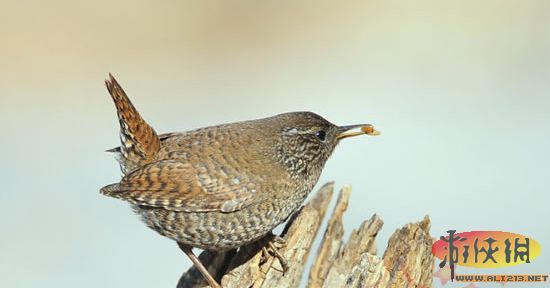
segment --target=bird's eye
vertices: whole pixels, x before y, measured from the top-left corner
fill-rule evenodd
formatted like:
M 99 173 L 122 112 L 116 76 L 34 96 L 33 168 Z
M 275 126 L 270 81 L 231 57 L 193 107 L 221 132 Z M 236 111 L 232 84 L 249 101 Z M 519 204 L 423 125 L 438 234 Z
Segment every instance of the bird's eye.
M 315 134 L 316 137 L 322 141 L 324 141 L 326 137 L 326 132 L 321 130 L 319 132 L 318 130 Z

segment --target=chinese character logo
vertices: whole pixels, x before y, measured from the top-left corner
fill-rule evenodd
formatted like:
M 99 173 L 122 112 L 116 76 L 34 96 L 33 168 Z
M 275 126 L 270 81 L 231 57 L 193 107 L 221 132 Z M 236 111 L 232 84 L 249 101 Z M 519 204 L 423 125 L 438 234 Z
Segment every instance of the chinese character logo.
M 519 234 L 499 231 L 476 231 L 456 233 L 456 230 L 448 230 L 446 236 L 441 236 L 439 240 L 434 243 L 432 247 L 432 253 L 441 260 L 439 267 L 442 268 L 446 266 L 450 268 L 452 282 L 455 278 L 455 269 L 456 265 L 480 268 L 494 268 L 510 266 L 529 263 L 539 256 L 541 247 L 539 243 L 533 239 Z

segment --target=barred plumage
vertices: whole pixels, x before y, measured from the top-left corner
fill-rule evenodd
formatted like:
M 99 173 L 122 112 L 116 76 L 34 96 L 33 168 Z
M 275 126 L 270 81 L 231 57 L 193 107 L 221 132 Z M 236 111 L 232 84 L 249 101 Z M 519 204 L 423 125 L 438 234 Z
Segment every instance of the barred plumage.
M 110 150 L 119 153 L 119 160 L 125 175 L 120 182 L 103 187 L 100 193 L 130 202 L 145 224 L 162 235 L 177 241 L 213 286 L 217 285 L 192 253 L 189 247 L 197 247 L 213 250 L 221 250 L 239 247 L 257 240 L 266 235 L 298 209 L 317 181 L 327 160 L 341 139 L 361 134 L 374 134 L 375 130 L 368 124 L 339 127 L 312 112 L 293 112 L 262 119 L 213 126 L 186 132 L 157 135 L 153 129 L 144 121 L 114 78 L 110 75 L 106 83 L 117 108 L 121 130 L 121 147 Z M 349 132 L 352 128 L 366 128 L 361 132 Z

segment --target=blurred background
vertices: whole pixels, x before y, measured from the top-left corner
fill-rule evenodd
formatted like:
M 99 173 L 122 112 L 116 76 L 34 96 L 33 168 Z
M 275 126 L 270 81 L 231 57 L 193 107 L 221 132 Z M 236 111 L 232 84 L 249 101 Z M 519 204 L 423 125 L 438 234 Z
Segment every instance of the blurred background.
M 433 237 L 444 235 L 445 231 L 498 230 L 522 233 L 541 242 L 543 254 L 532 263 L 507 269 L 477 271 L 481 273 L 550 273 L 549 181 L 550 161 L 550 1 L 158 1 L 2 1 L 0 12 L 0 68 L 1 182 L 0 287 L 174 287 L 180 275 L 191 264 L 174 243 L 147 229 L 122 201 L 101 196 L 98 188 L 121 179 L 118 165 L 106 149 L 119 145 L 116 112 L 102 81 L 112 71 L 146 120 L 159 132 L 182 131 L 219 123 L 266 117 L 283 112 L 303 110 L 315 111 L 336 124 L 374 123 L 383 135 L 379 137 L 358 137 L 343 142 L 327 164 L 318 186 L 330 180 L 353 186 L 352 200 L 345 216 L 346 235 L 375 212 L 386 221 L 378 240 L 379 252 L 384 250 L 389 235 L 408 222 L 421 220 L 426 213 L 431 216 Z M 543 284 L 506 285 L 512 287 L 547 287 Z M 449 283 L 444 287 L 462 287 L 466 284 Z M 489 283 L 478 287 L 502 287 Z

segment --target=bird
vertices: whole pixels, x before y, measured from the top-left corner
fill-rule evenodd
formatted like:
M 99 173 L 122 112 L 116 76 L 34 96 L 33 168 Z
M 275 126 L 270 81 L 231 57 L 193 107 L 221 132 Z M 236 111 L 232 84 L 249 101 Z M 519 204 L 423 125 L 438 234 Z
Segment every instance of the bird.
M 378 135 L 372 124 L 337 126 L 313 112 L 291 112 L 260 119 L 210 126 L 189 131 L 158 134 L 141 116 L 113 75 L 109 74 L 105 84 L 115 105 L 120 126 L 120 146 L 106 151 L 115 153 L 123 175 L 121 180 L 100 189 L 101 194 L 129 202 L 144 223 L 159 234 L 174 240 L 212 287 L 221 287 L 191 250 L 194 248 L 219 251 L 237 248 L 260 240 L 299 209 L 317 182 L 327 160 L 342 139 L 365 134 Z

